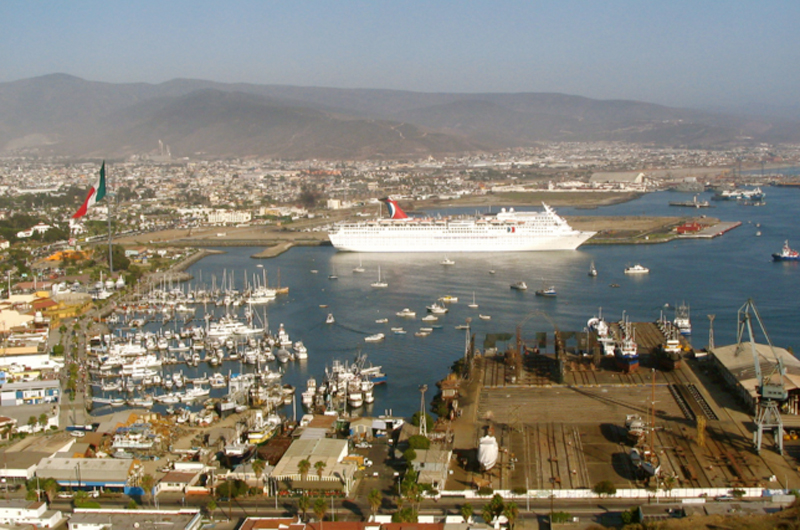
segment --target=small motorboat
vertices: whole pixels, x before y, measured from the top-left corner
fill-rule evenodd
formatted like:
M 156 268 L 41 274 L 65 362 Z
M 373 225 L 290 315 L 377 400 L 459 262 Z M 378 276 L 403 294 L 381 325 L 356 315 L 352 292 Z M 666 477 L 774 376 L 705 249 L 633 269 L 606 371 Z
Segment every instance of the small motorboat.
M 650 271 L 650 269 L 641 265 L 640 263 L 635 265 L 624 268 L 624 274 L 634 275 L 639 274 L 648 274 Z

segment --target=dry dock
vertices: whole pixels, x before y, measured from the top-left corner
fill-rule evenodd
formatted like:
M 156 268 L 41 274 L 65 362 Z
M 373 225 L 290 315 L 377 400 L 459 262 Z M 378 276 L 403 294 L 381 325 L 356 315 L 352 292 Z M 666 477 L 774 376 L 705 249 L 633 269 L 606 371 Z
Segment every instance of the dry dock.
M 527 353 L 517 362 L 501 353 L 476 355 L 470 378 L 460 389 L 461 416 L 453 421 L 454 451 L 457 456 L 446 490 L 458 490 L 490 485 L 494 490 L 517 491 L 589 490 L 600 481 L 609 480 L 620 490 L 653 490 L 656 481 L 646 479 L 632 464 L 625 425 L 626 414 L 638 414 L 654 426 L 652 441 L 663 467 L 659 488 L 697 494 L 702 490 L 745 488 L 777 488 L 799 484 L 796 442 L 787 441 L 786 456 L 777 455 L 770 438 L 759 456 L 752 448 L 753 419 L 744 411 L 707 363 L 686 357 L 679 369 L 669 372 L 657 370 L 649 352 L 664 339 L 654 323 L 636 323 L 636 335 L 641 354 L 639 370 L 625 375 L 614 367 L 613 360 L 574 353 L 593 340 L 584 333 L 571 333 L 572 352 L 568 346 L 563 361 L 563 379 L 557 383 L 557 364 L 554 355 Z M 502 452 L 496 466 L 488 473 L 481 472 L 476 461 L 478 441 L 488 427 L 492 427 Z M 699 435 L 698 420 L 707 426 Z

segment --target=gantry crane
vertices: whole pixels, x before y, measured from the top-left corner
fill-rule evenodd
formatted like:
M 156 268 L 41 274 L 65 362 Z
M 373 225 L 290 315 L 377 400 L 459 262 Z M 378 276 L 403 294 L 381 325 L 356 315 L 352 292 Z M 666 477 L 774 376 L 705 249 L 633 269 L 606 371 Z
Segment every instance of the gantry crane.
M 783 454 L 783 425 L 778 406 L 789 398 L 784 384 L 785 368 L 781 359 L 776 354 L 772 343 L 752 299 L 748 300 L 738 311 L 737 354 L 741 349 L 746 328 L 752 352 L 757 385 L 756 389 L 758 397 L 755 417 L 756 431 L 754 435 L 754 445 L 757 453 L 760 453 L 764 430 L 774 429 L 774 437 L 780 454 Z M 755 317 L 776 362 L 774 366 L 766 373 L 762 372 L 753 331 L 751 312 Z

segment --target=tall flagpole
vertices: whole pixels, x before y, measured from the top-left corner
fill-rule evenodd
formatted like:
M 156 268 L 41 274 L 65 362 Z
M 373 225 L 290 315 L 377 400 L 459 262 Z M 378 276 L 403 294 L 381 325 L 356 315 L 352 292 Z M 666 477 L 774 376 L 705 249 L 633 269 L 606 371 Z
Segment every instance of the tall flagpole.
M 109 277 L 112 278 L 114 270 L 113 269 L 112 246 L 112 211 L 113 195 L 110 191 L 110 180 L 106 174 L 106 182 L 107 194 L 109 195 L 107 221 L 108 219 L 108 245 L 109 267 Z

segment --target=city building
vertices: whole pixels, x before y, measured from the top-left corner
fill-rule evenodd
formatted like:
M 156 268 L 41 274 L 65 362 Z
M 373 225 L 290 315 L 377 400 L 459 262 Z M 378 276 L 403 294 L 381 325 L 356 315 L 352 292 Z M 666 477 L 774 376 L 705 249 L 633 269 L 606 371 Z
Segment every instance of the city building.
M 85 488 L 96 488 L 113 489 L 121 491 L 134 482 L 141 469 L 130 459 L 97 458 L 93 459 L 81 458 L 44 458 L 38 464 L 36 475 L 41 478 L 54 478 L 62 487 Z
M 68 530 L 119 530 L 159 528 L 168 528 L 172 530 L 199 530 L 202 526 L 202 515 L 199 509 L 193 508 L 188 508 L 176 510 L 147 509 L 141 510 L 103 509 L 95 509 L 75 508 L 68 524 Z
M 49 510 L 45 502 L 35 501 L 30 501 L 19 499 L 0 499 L 0 524 L 7 525 L 30 525 L 34 528 L 54 528 L 60 525 L 64 518 L 61 512 L 56 510 Z

